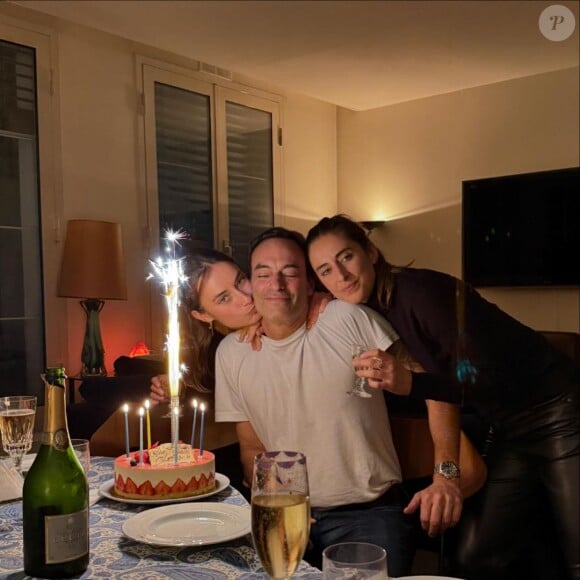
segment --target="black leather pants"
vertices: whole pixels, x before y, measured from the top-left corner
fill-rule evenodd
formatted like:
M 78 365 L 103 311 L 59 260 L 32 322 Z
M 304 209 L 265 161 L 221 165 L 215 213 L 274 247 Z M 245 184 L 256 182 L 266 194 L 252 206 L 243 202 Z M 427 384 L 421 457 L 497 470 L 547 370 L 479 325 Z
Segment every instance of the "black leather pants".
M 479 494 L 466 503 L 463 518 L 455 531 L 458 543 L 454 573 L 469 580 L 511 579 L 580 579 L 580 506 L 579 502 L 580 486 L 580 396 L 577 388 L 529 408 L 495 425 L 495 439 L 488 456 L 488 481 Z

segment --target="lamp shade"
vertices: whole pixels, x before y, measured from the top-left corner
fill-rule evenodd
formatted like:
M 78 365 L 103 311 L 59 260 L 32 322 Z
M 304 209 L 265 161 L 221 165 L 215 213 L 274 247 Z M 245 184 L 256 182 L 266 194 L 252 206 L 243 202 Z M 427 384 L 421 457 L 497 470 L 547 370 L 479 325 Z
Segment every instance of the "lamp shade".
M 67 227 L 67 231 L 62 260 L 58 292 L 60 297 L 127 300 L 126 276 L 121 227 L 118 223 L 90 220 L 69 220 Z

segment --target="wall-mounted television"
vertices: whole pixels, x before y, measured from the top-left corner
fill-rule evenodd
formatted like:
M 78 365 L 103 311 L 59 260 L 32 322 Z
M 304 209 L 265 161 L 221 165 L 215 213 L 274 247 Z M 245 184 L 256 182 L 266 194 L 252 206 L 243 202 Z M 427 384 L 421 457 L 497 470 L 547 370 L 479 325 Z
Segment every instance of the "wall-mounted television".
M 462 245 L 463 279 L 476 287 L 511 287 L 580 286 L 580 167 L 472 180 L 462 181 Z

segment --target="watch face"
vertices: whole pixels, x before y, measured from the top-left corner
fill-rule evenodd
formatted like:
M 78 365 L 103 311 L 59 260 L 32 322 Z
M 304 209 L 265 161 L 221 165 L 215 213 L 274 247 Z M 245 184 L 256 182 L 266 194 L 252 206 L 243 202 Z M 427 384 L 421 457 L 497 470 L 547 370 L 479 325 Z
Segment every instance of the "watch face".
M 440 474 L 447 478 L 456 478 L 460 476 L 460 471 L 458 465 L 454 462 L 448 461 L 440 464 L 435 467 L 435 472 Z

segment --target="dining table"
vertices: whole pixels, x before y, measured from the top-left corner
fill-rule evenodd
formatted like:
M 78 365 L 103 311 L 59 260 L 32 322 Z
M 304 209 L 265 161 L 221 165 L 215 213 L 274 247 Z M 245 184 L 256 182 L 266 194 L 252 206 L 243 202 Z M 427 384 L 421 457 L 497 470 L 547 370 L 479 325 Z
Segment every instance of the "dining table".
M 153 542 L 137 540 L 124 534 L 123 527 L 126 522 L 144 512 L 161 507 L 147 503 L 129 503 L 106 491 L 108 483 L 113 479 L 113 457 L 92 457 L 88 477 L 91 500 L 89 515 L 90 559 L 88 569 L 79 578 L 106 578 L 132 580 L 177 579 L 223 580 L 234 578 L 264 580 L 269 577 L 264 571 L 253 545 L 250 533 L 223 542 L 219 537 L 202 545 L 157 545 Z M 13 580 L 28 578 L 23 569 L 23 546 L 22 499 L 0 504 L 0 579 Z M 216 509 L 226 510 L 226 506 L 239 506 L 248 510 L 249 522 L 249 504 L 240 492 L 228 484 L 222 475 L 223 487 L 213 495 L 179 504 L 170 504 L 178 511 L 185 511 L 197 502 L 211 502 Z M 320 580 L 323 574 L 303 560 L 292 578 L 307 580 Z M 148 517 L 152 514 L 146 514 L 136 519 Z

